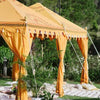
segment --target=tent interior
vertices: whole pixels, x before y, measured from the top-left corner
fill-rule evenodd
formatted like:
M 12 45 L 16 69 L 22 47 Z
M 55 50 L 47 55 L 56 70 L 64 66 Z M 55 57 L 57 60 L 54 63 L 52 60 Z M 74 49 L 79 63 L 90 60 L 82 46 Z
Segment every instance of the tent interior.
M 13 51 L 14 55 L 14 62 L 19 60 L 17 59 L 20 59 L 25 65 L 25 61 L 29 53 L 31 48 L 32 42 L 35 38 L 39 38 L 42 40 L 45 38 L 49 38 L 50 40 L 55 39 L 56 39 L 57 50 L 60 51 L 59 58 L 60 59 L 59 64 L 57 81 L 56 92 L 60 95 L 58 96 L 63 96 L 64 94 L 62 86 L 63 86 L 63 69 L 64 65 L 63 61 L 67 43 L 68 40 L 71 40 L 71 38 L 75 38 L 76 39 L 80 49 L 84 58 L 84 62 L 82 70 L 81 79 L 81 83 L 88 83 L 88 64 L 87 60 L 88 52 L 88 45 L 87 30 L 84 29 L 78 26 L 57 14 L 53 12 L 47 8 L 42 5 L 38 3 L 32 6 L 30 7 L 32 8 L 27 7 L 19 2 L 15 0 L 0 0 L 0 34 L 8 45 L 11 50 Z M 19 71 L 22 75 L 26 75 L 26 71 L 24 67 L 17 65 L 19 64 L 15 64 L 13 65 L 12 76 L 12 80 L 18 80 L 18 92 L 17 90 L 16 100 L 24 100 L 28 100 L 27 91 L 25 83 L 21 78 L 23 76 L 19 76 Z M 21 88 L 21 84 L 22 86 L 24 83 L 24 88 Z

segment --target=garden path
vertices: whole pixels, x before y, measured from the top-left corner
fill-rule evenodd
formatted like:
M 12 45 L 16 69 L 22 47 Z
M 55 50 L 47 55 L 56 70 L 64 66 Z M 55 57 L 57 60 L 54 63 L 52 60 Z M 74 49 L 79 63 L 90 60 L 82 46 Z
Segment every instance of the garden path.
M 75 96 L 83 97 L 96 98 L 100 98 L 100 89 L 96 89 L 94 86 L 95 89 L 93 90 L 88 90 L 83 88 L 82 85 L 78 84 L 71 84 L 64 82 L 63 88 L 64 92 L 64 95 Z M 11 95 L 6 94 L 3 92 L 11 91 L 12 84 L 13 85 L 14 84 L 17 82 L 10 82 L 6 83 L 11 85 L 11 86 L 0 86 L 0 100 L 15 100 L 15 95 L 11 94 Z M 38 95 L 41 94 L 43 94 L 43 90 L 44 91 L 50 92 L 53 96 L 54 93 L 54 100 L 62 100 L 60 99 L 56 99 L 58 98 L 58 94 L 55 93 L 56 89 L 56 83 L 54 84 L 44 83 L 42 87 L 41 85 L 40 91 L 39 89 Z M 32 93 L 30 92 L 27 93 L 29 94 L 27 95 L 32 96 Z M 31 99 L 34 100 L 38 100 L 36 99 Z M 90 87 L 89 89 L 91 89 Z

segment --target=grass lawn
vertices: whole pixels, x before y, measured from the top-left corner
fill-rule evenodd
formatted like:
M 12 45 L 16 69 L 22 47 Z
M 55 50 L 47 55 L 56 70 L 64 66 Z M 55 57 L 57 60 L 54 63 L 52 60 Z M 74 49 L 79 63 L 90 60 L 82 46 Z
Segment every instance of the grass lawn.
M 94 98 L 83 97 L 73 96 L 64 96 L 60 99 L 65 100 L 69 100 L 67 99 L 74 100 L 100 100 L 98 97 L 98 99 Z
M 94 83 L 95 86 L 100 89 L 100 84 L 98 84 Z
M 6 82 L 11 81 L 13 80 L 9 78 L 10 79 L 6 78 L 0 78 L 0 86 L 9 86 L 9 84 L 5 84 Z

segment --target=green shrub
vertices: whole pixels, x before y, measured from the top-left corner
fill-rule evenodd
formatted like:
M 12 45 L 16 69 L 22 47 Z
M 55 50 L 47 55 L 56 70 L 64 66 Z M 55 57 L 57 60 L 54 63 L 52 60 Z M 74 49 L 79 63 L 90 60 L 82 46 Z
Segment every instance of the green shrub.
M 52 93 L 44 91 L 43 94 L 45 95 L 41 95 L 39 96 L 43 99 L 41 100 L 53 100 L 53 96 L 55 96 L 50 94 Z
M 97 32 L 98 30 L 98 25 L 96 20 L 94 20 L 92 25 L 92 29 L 90 29 Z
M 88 60 L 89 66 L 88 64 L 89 68 L 89 76 L 91 80 L 91 81 L 100 82 L 100 58 L 96 56 L 90 55 L 89 54 Z
M 42 85 L 46 82 L 47 83 L 53 83 L 53 81 L 57 78 L 57 74 L 58 68 L 56 67 L 51 66 L 47 67 L 45 67 L 45 62 L 43 63 L 41 58 L 41 56 L 38 60 L 35 55 L 32 61 L 31 58 L 31 57 L 30 55 L 27 59 L 26 68 L 28 73 L 29 74 L 25 77 L 22 78 L 26 81 L 28 90 L 34 91 L 33 92 L 33 96 L 37 96 L 37 93 Z M 35 77 L 33 74 L 33 69 L 35 69 Z M 33 63 L 33 66 L 32 65 L 31 63 Z M 31 67 L 35 67 L 33 68 Z

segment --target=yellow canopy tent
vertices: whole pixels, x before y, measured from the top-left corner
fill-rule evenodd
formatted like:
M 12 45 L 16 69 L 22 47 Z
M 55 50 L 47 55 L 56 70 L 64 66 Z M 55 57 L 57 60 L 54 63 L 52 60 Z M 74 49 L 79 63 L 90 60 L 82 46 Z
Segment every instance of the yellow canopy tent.
M 48 38 L 51 40 L 54 39 L 56 39 L 57 46 L 57 50 L 61 50 L 59 57 L 60 61 L 58 72 L 57 87 L 57 91 L 61 97 L 62 96 L 63 96 L 62 84 L 63 82 L 63 60 L 66 46 L 68 37 L 72 38 L 73 37 L 77 38 L 78 39 L 78 43 L 81 44 L 80 47 L 82 51 L 82 53 L 85 59 L 85 61 L 82 73 L 82 81 L 80 82 L 89 82 L 86 80 L 88 80 L 86 75 L 88 74 L 84 73 L 84 67 L 86 69 L 87 67 L 87 31 L 74 24 L 67 20 L 67 21 L 65 24 L 65 19 L 54 13 L 55 16 L 55 17 L 50 16 L 53 14 L 50 14 L 49 16 L 49 12 L 47 16 L 39 12 L 37 12 L 29 8 L 15 0 L 0 0 L 0 34 L 6 42 L 15 55 L 14 57 L 14 61 L 17 61 L 19 58 L 24 64 L 31 48 L 32 40 L 36 38 L 36 37 L 41 39 Z M 27 94 L 25 83 L 24 84 L 23 80 L 19 80 L 18 83 L 18 90 L 16 98 L 16 100 L 26 100 L 28 99 Z M 18 78 L 19 70 L 24 76 L 26 73 L 24 67 L 19 67 L 22 69 L 19 69 L 18 64 L 14 64 L 13 68 L 12 77 L 13 80 L 17 80 Z M 51 12 L 53 13 L 54 12 L 50 11 Z M 57 20 L 56 18 L 57 15 Z M 66 26 L 68 27 L 65 27 Z M 69 33 L 66 33 L 67 32 Z M 85 71 L 86 72 L 87 70 Z
M 59 66 L 58 73 L 57 83 L 56 92 L 59 93 L 60 96 L 63 96 L 62 83 L 63 85 L 63 60 L 66 47 L 66 42 L 64 41 L 67 41 L 69 39 L 73 38 L 77 38 L 77 41 L 79 45 L 81 51 L 84 58 L 84 62 L 82 70 L 81 79 L 81 83 L 88 83 L 88 67 L 87 60 L 88 48 L 88 44 L 87 31 L 73 23 L 57 14 L 54 12 L 50 10 L 41 4 L 40 3 L 36 3 L 36 4 L 30 6 L 30 9 L 31 7 L 34 11 L 38 12 L 44 16 L 48 18 L 56 23 L 56 22 L 61 25 L 64 29 L 64 31 L 63 36 L 67 38 L 65 40 L 61 37 L 58 37 L 56 40 L 57 46 L 57 50 L 63 50 L 60 54 L 59 58 L 60 60 Z

